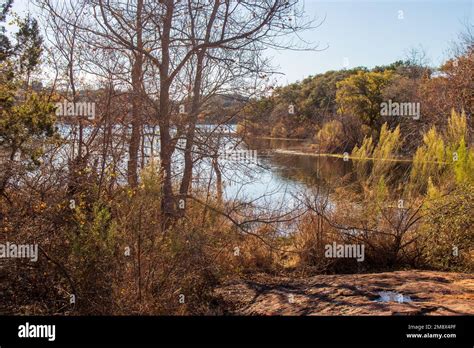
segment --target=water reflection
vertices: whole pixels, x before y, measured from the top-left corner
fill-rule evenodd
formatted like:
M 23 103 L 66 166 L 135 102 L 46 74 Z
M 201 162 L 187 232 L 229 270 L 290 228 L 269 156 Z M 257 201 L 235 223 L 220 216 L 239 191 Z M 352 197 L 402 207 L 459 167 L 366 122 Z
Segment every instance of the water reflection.
M 294 204 L 293 196 L 316 185 L 330 186 L 344 177 L 353 177 L 352 162 L 337 158 L 325 157 L 318 157 L 307 155 L 299 155 L 291 153 L 278 153 L 280 149 L 296 151 L 307 149 L 307 143 L 303 141 L 272 139 L 253 139 L 245 143 L 249 149 L 254 149 L 258 151 L 259 166 L 255 166 L 252 179 L 247 181 L 243 188 L 237 187 L 226 187 L 226 193 L 229 198 L 240 198 L 239 195 L 254 199 L 264 195 L 270 195 L 269 201 L 276 200 L 290 205 Z M 237 173 L 231 170 L 227 174 L 231 177 Z
M 228 126 L 224 128 L 211 125 L 200 125 L 198 129 L 198 143 L 202 144 L 198 152 L 206 154 L 196 163 L 192 186 L 197 187 L 204 185 L 211 188 L 215 187 L 215 174 L 212 164 L 213 151 L 219 155 L 218 162 L 222 172 L 223 190 L 224 197 L 231 200 L 252 201 L 254 205 L 278 208 L 291 206 L 295 204 L 293 197 L 302 191 L 306 191 L 317 185 L 327 188 L 338 186 L 343 179 L 345 183 L 352 182 L 355 178 L 352 161 L 339 158 L 314 156 L 316 150 L 311 148 L 309 141 L 301 140 L 267 139 L 256 138 L 243 141 L 235 134 L 235 126 Z M 156 129 L 146 128 L 145 133 L 143 154 L 145 159 L 142 165 L 159 154 L 159 137 Z M 122 153 L 118 166 L 124 173 L 128 159 L 127 143 L 122 135 L 130 133 L 128 128 L 113 127 L 119 141 Z M 230 149 L 244 150 L 257 150 L 257 162 L 243 163 L 230 157 L 223 156 Z M 182 171 L 184 144 L 178 143 L 178 148 L 173 157 L 176 178 Z M 66 138 L 71 134 L 72 129 L 64 125 L 61 130 L 61 134 Z M 395 165 L 394 172 L 406 170 L 406 166 Z M 85 139 L 91 133 L 91 129 L 85 129 Z M 107 157 L 103 160 L 113 160 Z

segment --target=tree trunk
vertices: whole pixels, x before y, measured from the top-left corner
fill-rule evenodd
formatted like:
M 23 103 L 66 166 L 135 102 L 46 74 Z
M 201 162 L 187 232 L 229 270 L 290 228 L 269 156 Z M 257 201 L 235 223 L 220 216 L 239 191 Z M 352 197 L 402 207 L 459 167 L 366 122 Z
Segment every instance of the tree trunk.
M 172 186 L 172 180 L 171 159 L 174 147 L 171 141 L 170 128 L 170 85 L 171 83 L 169 75 L 170 63 L 170 54 L 169 49 L 171 28 L 174 8 L 173 2 L 166 2 L 166 12 L 163 24 L 163 31 L 161 40 L 162 62 L 159 70 L 160 76 L 159 114 L 160 142 L 160 167 L 163 179 L 162 186 L 162 192 L 161 209 L 162 219 L 161 223 L 162 231 L 166 231 L 173 222 L 175 210 L 174 203 L 174 198 Z
M 143 54 L 139 51 L 134 54 L 134 60 L 132 70 L 132 131 L 129 146 L 128 178 L 128 182 L 131 187 L 136 187 L 138 183 L 138 177 L 137 173 L 138 169 L 138 155 L 140 143 L 142 120 L 141 93 L 143 70 Z M 143 49 L 142 34 L 142 20 L 143 0 L 138 0 L 137 5 L 137 19 L 136 23 L 137 35 L 137 44 L 138 50 Z
M 217 156 L 213 158 L 212 162 L 213 168 L 216 174 L 216 183 L 217 201 L 219 205 L 222 205 L 223 201 L 222 196 L 223 198 L 223 193 L 222 174 L 218 164 L 218 158 Z
M 192 178 L 193 163 L 192 154 L 192 149 L 194 145 L 195 128 L 199 111 L 201 90 L 201 86 L 203 67 L 204 51 L 201 51 L 198 55 L 196 77 L 193 88 L 192 104 L 188 122 L 188 128 L 186 136 L 186 143 L 184 157 L 184 170 L 180 188 L 180 193 L 183 197 L 188 194 L 189 189 Z

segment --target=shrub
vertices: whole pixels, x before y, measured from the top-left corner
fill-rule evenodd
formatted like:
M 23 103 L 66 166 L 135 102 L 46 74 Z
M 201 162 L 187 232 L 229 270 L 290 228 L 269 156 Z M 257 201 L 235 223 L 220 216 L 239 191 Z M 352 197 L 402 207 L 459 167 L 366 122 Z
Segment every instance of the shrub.
M 454 190 L 444 194 L 431 185 L 424 208 L 425 219 L 418 232 L 421 239 L 422 254 L 427 265 L 432 268 L 441 270 L 473 272 L 474 268 L 474 263 L 472 258 L 472 254 L 474 249 L 474 216 L 472 213 L 474 210 L 474 185 L 470 184 L 462 184 Z
M 279 123 L 273 127 L 271 133 L 271 135 L 272 137 L 285 138 L 288 136 L 288 132 L 286 128 L 282 123 Z
M 337 120 L 333 120 L 324 124 L 322 128 L 318 132 L 316 138 L 320 145 L 321 151 L 330 153 L 338 151 L 344 149 L 345 145 L 343 133 L 343 127 L 341 122 Z
M 430 179 L 435 186 L 443 186 L 464 183 L 474 183 L 474 149 L 468 147 L 466 143 L 467 135 L 466 117 L 464 113 L 460 115 L 453 111 L 448 121 L 448 127 L 444 138 L 439 134 L 434 126 L 423 136 L 423 145 L 418 148 L 413 158 L 413 164 L 410 176 L 410 182 L 411 190 L 415 192 L 426 192 L 428 181 Z

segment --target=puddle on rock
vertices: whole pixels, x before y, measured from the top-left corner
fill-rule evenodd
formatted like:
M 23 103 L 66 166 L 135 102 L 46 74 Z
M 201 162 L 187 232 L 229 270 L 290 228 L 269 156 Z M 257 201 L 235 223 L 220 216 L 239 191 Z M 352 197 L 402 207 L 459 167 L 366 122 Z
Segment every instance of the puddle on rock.
M 381 291 L 382 292 L 378 292 L 379 298 L 374 301 L 377 302 L 388 302 L 407 303 L 412 302 L 410 296 L 404 295 L 400 293 L 395 292 L 391 292 Z

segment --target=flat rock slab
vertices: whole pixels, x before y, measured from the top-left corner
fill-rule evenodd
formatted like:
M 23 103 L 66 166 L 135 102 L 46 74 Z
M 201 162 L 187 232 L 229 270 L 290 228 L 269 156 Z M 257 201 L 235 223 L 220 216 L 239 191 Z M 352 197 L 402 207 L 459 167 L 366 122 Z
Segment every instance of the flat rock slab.
M 412 270 L 381 273 L 340 275 L 319 275 L 307 278 L 276 277 L 264 274 L 259 274 L 248 279 L 229 282 L 215 290 L 215 294 L 229 314 L 242 315 L 384 315 L 474 315 L 474 276 L 471 274 Z

